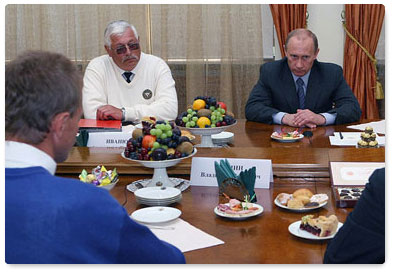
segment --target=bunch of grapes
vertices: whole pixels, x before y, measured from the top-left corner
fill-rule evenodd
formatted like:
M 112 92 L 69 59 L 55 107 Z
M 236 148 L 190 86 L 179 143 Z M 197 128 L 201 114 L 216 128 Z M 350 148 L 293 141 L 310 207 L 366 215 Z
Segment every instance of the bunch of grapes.
M 194 100 L 193 105 L 188 108 L 186 112 L 182 112 L 176 119 L 175 121 L 178 126 L 190 128 L 206 128 L 226 126 L 235 123 L 235 120 L 232 115 L 228 114 L 226 110 L 226 105 L 222 102 L 217 102 L 216 97 L 201 96 L 197 96 Z
M 193 146 L 188 137 L 182 136 L 180 130 L 173 122 L 163 121 L 150 121 L 152 122 L 142 121 L 143 129 L 135 129 L 133 132 L 133 137 L 128 140 L 124 152 L 124 156 L 135 160 L 162 160 L 179 158 L 187 156 L 193 152 Z

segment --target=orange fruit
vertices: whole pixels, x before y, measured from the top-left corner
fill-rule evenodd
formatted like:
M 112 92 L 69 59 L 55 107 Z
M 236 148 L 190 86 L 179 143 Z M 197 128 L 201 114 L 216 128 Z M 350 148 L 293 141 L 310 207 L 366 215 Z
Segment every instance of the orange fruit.
M 196 111 L 200 110 L 201 109 L 205 108 L 206 103 L 205 101 L 201 99 L 198 99 L 194 101 L 193 104 L 192 109 Z
M 199 128 L 205 128 L 206 125 L 209 125 L 210 127 L 211 123 L 210 119 L 206 118 L 208 117 L 201 117 L 197 120 L 197 124 Z

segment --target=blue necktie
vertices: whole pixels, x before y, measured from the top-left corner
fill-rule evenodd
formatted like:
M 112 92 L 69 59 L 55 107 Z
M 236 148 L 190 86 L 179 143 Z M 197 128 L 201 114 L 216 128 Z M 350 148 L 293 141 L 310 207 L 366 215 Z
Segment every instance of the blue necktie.
M 127 82 L 130 83 L 133 78 L 134 74 L 131 72 L 124 72 L 123 75 L 124 75 Z
M 303 85 L 304 87 L 304 82 L 302 78 L 298 78 L 296 82 L 298 87 L 297 90 L 297 92 L 299 100 L 299 108 L 301 109 L 305 109 L 305 97 L 304 90 Z

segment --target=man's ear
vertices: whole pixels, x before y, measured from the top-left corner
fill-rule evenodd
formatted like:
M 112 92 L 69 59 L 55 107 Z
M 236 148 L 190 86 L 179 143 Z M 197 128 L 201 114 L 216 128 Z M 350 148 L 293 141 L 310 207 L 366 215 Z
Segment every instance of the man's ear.
M 51 125 L 51 132 L 53 136 L 55 141 L 62 141 L 63 134 L 64 134 L 67 129 L 68 131 L 68 122 L 71 117 L 69 112 L 62 112 L 62 113 L 56 114 L 52 120 Z
M 110 48 L 106 45 L 104 47 L 109 56 L 112 57 L 112 52 Z

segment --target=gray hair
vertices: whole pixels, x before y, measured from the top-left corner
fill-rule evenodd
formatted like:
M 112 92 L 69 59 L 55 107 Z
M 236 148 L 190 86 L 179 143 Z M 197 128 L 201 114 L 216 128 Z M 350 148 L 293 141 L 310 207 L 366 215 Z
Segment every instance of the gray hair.
M 22 141 L 29 144 L 39 144 L 44 140 L 50 130 L 51 123 L 54 116 L 60 113 L 67 112 L 73 116 L 81 106 L 82 96 L 81 92 L 83 83 L 81 74 L 73 63 L 63 55 L 56 53 L 41 51 L 27 51 L 8 64 L 5 69 L 5 133 L 6 139 L 11 138 L 17 138 Z
M 132 25 L 126 21 L 122 20 L 118 20 L 116 21 L 110 22 L 107 26 L 104 33 L 104 42 L 106 46 L 111 47 L 111 36 L 114 35 L 121 35 L 125 32 L 127 28 L 129 28 L 133 31 L 136 38 L 138 38 L 138 34 L 136 28 Z
M 288 43 L 291 38 L 295 36 L 301 36 L 306 35 L 311 38 L 313 39 L 314 47 L 314 52 L 317 52 L 318 48 L 318 40 L 315 34 L 311 31 L 307 29 L 296 29 L 292 31 L 288 34 L 288 35 L 285 42 L 285 50 L 287 50 Z

